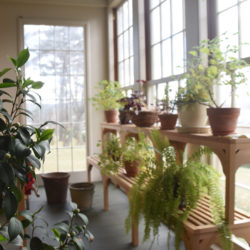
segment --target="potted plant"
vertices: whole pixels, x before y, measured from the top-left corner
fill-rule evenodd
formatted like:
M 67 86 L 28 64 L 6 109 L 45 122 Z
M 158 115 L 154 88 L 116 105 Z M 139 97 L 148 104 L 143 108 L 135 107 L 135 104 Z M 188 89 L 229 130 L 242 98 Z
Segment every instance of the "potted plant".
M 169 97 L 169 91 L 171 91 L 171 89 L 169 89 L 169 85 L 167 83 L 165 90 L 165 98 L 159 102 L 159 104 L 161 107 L 161 113 L 159 113 L 159 117 L 161 125 L 161 129 L 173 130 L 175 127 L 177 121 L 178 115 L 176 114 L 174 114 L 175 107 L 176 105 L 176 101 L 174 100 L 170 100 Z
M 113 134 L 110 134 L 109 138 L 103 142 L 104 146 L 101 154 L 99 154 L 99 162 L 98 164 L 100 168 L 102 173 L 109 175 L 118 174 L 119 167 L 121 166 L 120 160 L 122 155 L 122 148 L 120 140 L 121 139 Z M 101 143 L 98 143 L 99 147 Z
M 106 120 L 107 122 L 114 123 L 117 121 L 118 110 L 121 106 L 121 102 L 120 104 L 119 101 L 123 96 L 122 89 L 119 83 L 115 81 L 111 81 L 105 80 L 100 82 L 99 81 L 97 88 L 98 92 L 95 96 L 91 98 L 93 104 L 97 109 L 101 107 L 103 109 L 104 109 Z
M 231 87 L 232 94 L 234 93 L 238 85 L 239 85 L 247 81 L 246 77 L 242 70 L 242 69 L 249 65 L 243 60 L 238 58 L 238 47 L 227 45 L 224 51 L 221 50 L 221 43 L 226 41 L 218 38 L 202 41 L 200 45 L 190 52 L 193 56 L 196 65 L 196 69 L 193 69 L 191 77 L 199 82 L 193 90 L 194 95 L 198 95 L 200 90 L 206 90 L 206 98 L 207 102 L 202 104 L 209 106 L 207 112 L 212 131 L 214 135 L 226 135 L 234 132 L 237 124 L 237 120 L 241 109 L 234 108 L 234 102 L 231 103 L 232 108 L 222 108 L 223 104 L 218 103 L 215 97 L 215 86 L 227 85 Z M 208 65 L 204 67 L 204 63 L 202 60 L 202 55 L 204 58 L 204 54 L 208 59 Z
M 213 218 L 218 227 L 219 234 L 221 238 L 221 242 L 224 249 L 232 249 L 230 233 L 224 218 L 224 206 L 219 187 L 219 176 L 215 169 L 211 166 L 204 164 L 200 161 L 200 157 L 205 154 L 210 153 L 210 149 L 202 148 L 195 153 L 185 161 L 180 161 L 177 163 L 175 148 L 171 147 L 167 138 L 162 138 L 160 132 L 156 130 L 152 132 L 151 136 L 157 155 L 149 155 L 144 162 L 144 171 L 138 175 L 132 188 L 129 195 L 130 203 L 130 211 L 126 223 L 127 229 L 131 229 L 131 222 L 138 224 L 140 219 L 143 218 L 145 223 L 144 234 L 144 240 L 148 239 L 152 231 L 156 237 L 161 222 L 163 222 L 171 229 L 175 232 L 175 245 L 178 250 L 184 227 L 183 223 L 186 221 L 191 210 L 195 208 L 198 201 L 207 192 L 211 198 L 210 203 Z
M 57 124 L 52 121 L 48 121 L 38 127 L 21 124 L 17 121 L 22 117 L 28 117 L 32 118 L 32 113 L 25 108 L 25 103 L 30 102 L 41 108 L 40 104 L 37 101 L 38 96 L 33 90 L 41 88 L 44 84 L 39 81 L 34 81 L 29 78 L 26 79 L 23 74 L 22 68 L 28 60 L 30 55 L 28 49 L 23 49 L 16 59 L 9 57 L 13 67 L 4 69 L 0 73 L 0 78 L 12 71 L 15 76 L 14 80 L 4 77 L 0 84 L 0 172 L 1 200 L 0 204 L 1 222 L 0 228 L 1 242 L 13 243 L 18 242 L 19 246 L 23 244 L 23 239 L 26 237 L 24 233 L 24 228 L 33 224 L 34 218 L 38 211 L 33 214 L 29 211 L 25 210 L 20 212 L 18 208 L 19 203 L 24 199 L 22 192 L 25 183 L 29 181 L 29 176 L 36 177 L 35 169 L 39 169 L 41 165 L 40 160 L 44 161 L 46 152 L 50 151 L 50 143 L 54 130 L 44 128 L 49 123 Z M 69 236 L 66 234 L 72 231 L 73 225 L 67 226 L 67 232 L 58 235 L 63 237 L 65 241 L 63 240 L 64 247 L 74 244 L 80 246 L 83 240 L 79 240 L 73 234 Z M 30 249 L 41 249 L 50 247 L 45 249 L 54 249 L 53 247 L 46 244 L 32 234 L 30 241 Z M 79 214 L 77 209 L 74 204 L 73 212 L 71 217 L 80 216 L 85 217 Z M 8 92 L 7 88 L 12 88 L 13 95 Z M 86 230 L 82 228 L 80 233 L 85 234 Z M 0 249 L 4 249 L 1 244 Z M 5 106 L 7 103 L 9 106 Z M 81 246 L 79 249 L 83 249 Z

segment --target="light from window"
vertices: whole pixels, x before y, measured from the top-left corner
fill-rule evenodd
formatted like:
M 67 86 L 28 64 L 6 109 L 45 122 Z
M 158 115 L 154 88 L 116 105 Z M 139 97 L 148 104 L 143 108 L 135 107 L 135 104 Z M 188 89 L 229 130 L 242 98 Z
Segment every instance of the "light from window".
M 56 127 L 51 146 L 51 153 L 47 155 L 46 161 L 41 171 L 45 172 L 60 171 L 83 171 L 86 167 L 86 145 L 85 140 L 86 136 L 85 117 L 85 91 L 84 48 L 84 27 L 43 25 L 34 25 L 24 24 L 24 48 L 28 47 L 30 52 L 30 59 L 25 67 L 25 73 L 27 77 L 45 82 L 45 86 L 37 92 L 41 95 L 42 101 L 42 109 L 40 112 L 39 108 L 31 103 L 27 103 L 27 107 L 34 115 L 34 120 L 27 119 L 27 123 L 31 125 L 38 125 L 43 123 L 48 120 L 56 121 L 62 124 L 66 128 Z

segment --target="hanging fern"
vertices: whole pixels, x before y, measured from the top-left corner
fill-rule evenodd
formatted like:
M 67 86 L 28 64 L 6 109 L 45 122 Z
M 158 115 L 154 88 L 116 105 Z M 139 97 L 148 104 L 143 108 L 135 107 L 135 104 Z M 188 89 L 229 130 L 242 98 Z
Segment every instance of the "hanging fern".
M 219 175 L 213 167 L 199 161 L 204 154 L 210 154 L 211 150 L 207 148 L 201 148 L 184 162 L 178 165 L 176 162 L 176 153 L 174 148 L 170 146 L 168 140 L 163 138 L 158 131 L 153 131 L 151 137 L 158 154 L 160 153 L 161 158 L 151 155 L 151 158 L 146 160 L 144 166 L 145 170 L 139 174 L 136 179 L 135 184 L 131 190 L 129 195 L 130 203 L 130 209 L 128 218 L 126 220 L 126 227 L 128 231 L 131 227 L 132 217 L 135 223 L 139 223 L 141 215 L 145 220 L 144 236 L 144 240 L 148 239 L 152 233 L 154 238 L 157 236 L 160 224 L 163 222 L 171 229 L 175 232 L 175 247 L 178 250 L 185 223 L 191 210 L 195 208 L 199 199 L 200 199 L 207 193 L 211 198 L 210 202 L 212 215 L 215 222 L 218 226 L 218 230 L 221 240 L 224 249 L 228 250 L 232 249 L 231 236 L 230 232 L 224 218 L 224 207 L 223 200 L 219 191 Z

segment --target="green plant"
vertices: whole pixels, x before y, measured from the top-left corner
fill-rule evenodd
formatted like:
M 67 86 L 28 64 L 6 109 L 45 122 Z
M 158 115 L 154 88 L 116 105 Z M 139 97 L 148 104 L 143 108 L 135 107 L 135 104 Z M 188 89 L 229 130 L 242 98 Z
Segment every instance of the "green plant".
M 123 96 L 123 91 L 119 83 L 115 81 L 111 81 L 105 80 L 100 82 L 99 81 L 97 88 L 98 92 L 95 96 L 91 98 L 93 104 L 97 109 L 101 107 L 105 110 L 110 110 L 119 109 L 122 104 L 118 101 L 125 96 Z
M 185 161 L 177 162 L 175 149 L 171 147 L 167 138 L 162 138 L 160 133 L 156 130 L 152 132 L 151 136 L 157 155 L 152 155 L 144 162 L 144 171 L 141 171 L 137 177 L 134 185 L 130 192 L 129 198 L 130 200 L 130 208 L 129 215 L 126 221 L 127 230 L 131 228 L 132 217 L 134 222 L 138 224 L 141 216 L 143 217 L 145 222 L 144 235 L 144 240 L 148 239 L 152 231 L 155 238 L 158 233 L 158 229 L 162 221 L 171 229 L 175 232 L 175 243 L 176 249 L 179 249 L 179 245 L 183 231 L 185 222 L 191 210 L 195 208 L 198 200 L 207 192 L 211 198 L 212 215 L 216 224 L 218 225 L 218 230 L 221 240 L 224 249 L 232 249 L 230 235 L 224 216 L 224 206 L 222 198 L 219 191 L 219 176 L 213 167 L 202 163 L 199 158 L 203 155 L 211 152 L 206 148 L 202 148 Z
M 226 42 L 228 38 L 219 38 L 217 37 L 211 40 L 205 40 L 200 43 L 201 44 L 188 53 L 193 57 L 188 61 L 187 73 L 183 77 L 186 81 L 186 87 L 179 90 L 179 102 L 198 102 L 213 107 L 220 107 L 224 104 L 220 104 L 215 100 L 214 87 L 216 85 L 230 85 L 233 93 L 239 84 L 245 83 L 247 79 L 242 69 L 249 65 L 243 60 L 238 57 L 238 50 L 237 46 L 232 46 L 229 44 L 225 47 L 225 51 L 221 49 L 222 43 Z M 207 59 L 207 62 L 203 59 Z
M 100 158 L 98 165 L 100 166 L 101 172 L 108 175 L 117 174 L 120 166 L 121 165 L 119 161 L 121 157 L 122 153 L 122 149 L 120 141 L 120 138 L 113 134 L 110 134 L 110 136 L 106 141 L 105 139 L 103 150 L 101 154 L 99 154 L 99 160 Z M 100 143 L 97 145 L 99 146 L 102 144 Z
M 41 108 L 40 103 L 36 100 L 42 98 L 33 90 L 41 88 L 44 84 L 39 81 L 34 81 L 29 78 L 25 78 L 22 71 L 22 68 L 28 60 L 30 55 L 27 48 L 18 55 L 17 59 L 9 57 L 13 67 L 4 69 L 0 73 L 0 78 L 12 70 L 15 75 L 15 80 L 4 78 L 0 84 L 0 188 L 1 192 L 0 199 L 0 213 L 1 217 L 0 234 L 0 242 L 17 243 L 21 245 L 24 238 L 24 228 L 28 225 L 23 221 L 21 222 L 19 218 L 18 205 L 24 198 L 21 194 L 25 183 L 29 181 L 28 176 L 31 175 L 36 178 L 35 169 L 39 169 L 41 165 L 40 161 L 44 161 L 46 152 L 50 152 L 50 144 L 54 129 L 45 129 L 45 126 L 50 123 L 57 124 L 56 122 L 48 121 L 38 127 L 21 124 L 18 121 L 22 118 L 28 117 L 32 119 L 32 113 L 25 108 L 25 103 L 30 102 Z M 12 96 L 6 88 L 12 88 Z M 29 212 L 23 212 L 22 215 L 27 214 Z M 4 247 L 0 245 L 0 249 L 4 249 Z M 38 249 L 31 246 L 30 244 L 31 249 Z M 8 108 L 5 107 L 8 103 Z M 52 247 L 47 249 L 53 249 Z
M 169 88 L 169 83 L 167 83 L 164 91 L 164 97 L 163 99 L 158 101 L 158 105 L 163 112 L 169 113 L 173 113 L 175 111 L 177 102 L 177 94 L 175 98 L 175 99 L 170 100 L 169 95 L 169 93 L 173 90 Z

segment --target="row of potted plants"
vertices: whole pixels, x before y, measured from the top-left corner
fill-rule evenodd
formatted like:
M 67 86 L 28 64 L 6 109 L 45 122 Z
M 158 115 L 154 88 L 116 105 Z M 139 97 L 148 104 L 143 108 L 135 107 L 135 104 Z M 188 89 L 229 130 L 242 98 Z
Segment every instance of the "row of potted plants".
M 102 106 L 106 110 L 120 109 L 120 118 L 121 123 L 129 123 L 130 120 L 139 127 L 148 127 L 161 120 L 161 129 L 172 129 L 174 128 L 177 117 L 173 112 L 177 109 L 180 124 L 189 131 L 191 127 L 202 128 L 206 126 L 207 122 L 207 114 L 213 135 L 225 135 L 233 133 L 237 125 L 237 120 L 240 113 L 240 108 L 234 108 L 234 102 L 231 103 L 232 108 L 223 108 L 223 103 L 218 103 L 215 97 L 215 89 L 219 86 L 231 86 L 232 95 L 238 86 L 246 82 L 246 75 L 243 69 L 249 65 L 246 62 L 238 58 L 238 47 L 228 45 L 225 50 L 220 50 L 222 40 L 215 38 L 216 39 L 203 41 L 189 53 L 192 57 L 187 64 L 187 72 L 181 77 L 185 82 L 185 86 L 179 88 L 178 92 L 174 100 L 169 100 L 168 95 L 169 90 L 167 83 L 165 99 L 158 102 L 158 107 L 153 109 L 148 109 L 146 103 L 145 98 L 140 91 L 135 92 L 129 97 L 124 97 L 121 87 L 118 82 L 108 81 L 99 82 L 99 86 L 104 87 L 100 89 L 98 94 L 92 98 L 93 103 L 98 107 Z M 198 122 L 194 117 L 198 114 L 202 114 L 198 118 Z M 106 121 L 116 122 L 116 119 Z M 188 119 L 189 124 L 183 123 Z

